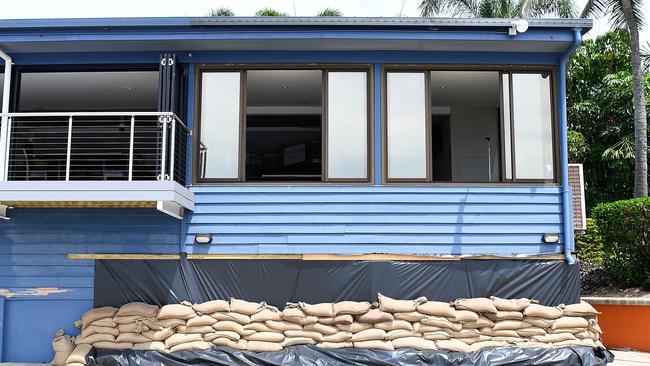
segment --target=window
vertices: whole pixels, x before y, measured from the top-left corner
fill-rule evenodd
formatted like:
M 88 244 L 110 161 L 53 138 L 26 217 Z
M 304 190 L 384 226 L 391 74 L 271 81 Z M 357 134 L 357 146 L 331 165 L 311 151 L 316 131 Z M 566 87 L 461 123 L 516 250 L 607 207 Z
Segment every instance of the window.
M 464 182 L 474 183 L 516 181 L 547 182 L 555 179 L 551 74 L 547 73 L 485 71 L 389 70 L 386 74 L 386 132 L 387 181 Z
M 269 69 L 247 69 L 243 70 L 202 70 L 201 75 L 201 117 L 198 140 L 200 172 L 197 181 L 294 182 L 349 181 L 368 181 L 368 128 L 369 120 L 367 71 L 346 70 L 298 69 L 275 70 Z

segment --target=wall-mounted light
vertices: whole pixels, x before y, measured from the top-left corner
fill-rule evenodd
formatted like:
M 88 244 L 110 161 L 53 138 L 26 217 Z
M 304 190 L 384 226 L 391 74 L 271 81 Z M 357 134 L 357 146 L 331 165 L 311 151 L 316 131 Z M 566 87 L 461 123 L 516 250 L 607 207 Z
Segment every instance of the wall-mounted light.
M 0 219 L 9 220 L 8 212 L 6 211 L 9 209 L 10 209 L 14 208 L 3 204 L 0 204 Z
M 560 239 L 560 234 L 556 233 L 547 233 L 542 236 L 542 240 L 546 243 L 552 244 L 554 243 L 558 243 Z
M 210 244 L 212 241 L 212 235 L 209 233 L 199 233 L 195 235 L 195 242 L 198 244 Z
M 529 25 L 527 21 L 523 19 L 519 19 L 519 20 L 512 21 L 509 30 L 509 34 L 510 36 L 514 36 L 518 33 L 523 33 L 527 31 L 529 26 Z

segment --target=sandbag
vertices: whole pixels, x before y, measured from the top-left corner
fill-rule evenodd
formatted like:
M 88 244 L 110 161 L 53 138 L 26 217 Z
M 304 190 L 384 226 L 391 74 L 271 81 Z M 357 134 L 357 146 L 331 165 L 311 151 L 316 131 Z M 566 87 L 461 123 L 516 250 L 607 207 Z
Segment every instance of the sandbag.
M 190 319 L 197 316 L 196 312 L 194 310 L 191 306 L 187 306 L 182 304 L 169 304 L 162 307 L 159 311 L 157 317 L 158 320 L 171 319 L 169 318 L 184 319 Z
M 537 317 L 547 319 L 555 319 L 559 318 L 564 314 L 560 308 L 556 307 L 545 306 L 537 304 L 531 304 L 523 310 L 524 316 Z
M 202 334 L 209 333 L 213 332 L 214 328 L 211 326 L 196 326 L 190 327 L 182 325 L 176 328 L 176 332 L 178 333 L 182 333 L 186 334 L 195 333 Z
M 174 333 L 174 331 L 170 328 L 164 328 L 160 330 L 152 330 L 145 332 L 142 333 L 142 335 L 149 339 L 153 341 L 163 341 Z
M 426 302 L 427 300 L 424 296 L 413 300 L 399 300 L 388 297 L 380 293 L 378 294 L 379 304 L 379 310 L 390 313 L 402 313 L 416 311 L 418 305 Z
M 228 339 L 232 341 L 237 341 L 241 339 L 241 335 L 239 333 L 231 331 L 216 331 L 216 332 L 205 334 L 203 336 L 203 340 L 209 342 L 216 340 L 214 339 L 224 338 Z
M 546 343 L 554 343 L 564 341 L 573 340 L 577 340 L 577 339 L 573 334 L 569 333 L 559 333 L 555 334 L 551 334 L 540 336 L 532 336 L 531 338 L 536 341 Z
M 454 314 L 454 316 L 453 321 L 463 323 L 468 322 L 474 322 L 478 321 L 479 316 L 476 312 L 468 310 L 456 310 Z
M 214 324 L 213 324 L 212 328 L 215 330 L 231 331 L 236 332 L 242 335 L 246 333 L 242 325 L 236 322 L 232 321 L 219 321 Z
M 522 320 L 524 316 L 522 312 L 518 311 L 497 311 L 497 313 L 485 314 L 485 316 L 489 319 L 493 321 L 508 320 Z
M 272 320 L 277 321 L 281 320 L 281 312 L 276 310 L 268 309 L 270 308 L 266 308 L 250 316 L 250 321 L 253 322 L 263 322 L 268 320 Z
M 97 342 L 113 342 L 115 341 L 115 337 L 111 334 L 104 334 L 96 333 L 82 338 L 78 338 L 74 341 L 76 345 L 85 344 L 93 344 Z
M 337 324 L 335 325 L 338 329 L 342 331 L 346 331 L 354 333 L 356 333 L 366 329 L 372 328 L 373 324 L 368 323 L 364 323 L 354 322 L 355 323 L 347 324 Z
M 547 334 L 547 333 L 544 328 L 534 327 L 527 327 L 525 328 L 521 328 L 516 330 L 517 334 L 522 337 L 526 337 L 539 336 Z
M 379 309 L 372 309 L 364 314 L 357 316 L 357 321 L 363 323 L 367 323 L 371 324 L 388 321 L 393 321 L 394 317 L 391 313 L 385 312 Z
M 212 344 L 211 343 L 200 340 L 199 341 L 195 341 L 176 345 L 170 348 L 170 352 L 188 351 L 195 350 L 206 350 L 210 348 Z
M 420 334 L 428 332 L 441 331 L 443 331 L 448 328 L 444 328 L 431 325 L 427 325 L 419 323 L 413 323 L 413 327 L 414 331 L 415 332 Z M 459 328 L 458 330 L 462 329 L 463 328 Z
M 141 334 L 135 333 L 122 333 L 117 336 L 116 341 L 118 343 L 145 343 L 150 342 L 150 339 Z
M 353 347 L 363 349 L 375 349 L 380 350 L 393 351 L 394 347 L 391 341 L 373 340 L 365 341 L 353 342 Z
M 313 339 L 311 338 L 301 337 L 286 337 L 281 343 L 282 347 L 287 347 L 296 345 L 307 344 L 314 344 L 318 343 Z
M 497 331 L 500 330 L 514 330 L 531 327 L 531 324 L 523 321 L 517 320 L 501 320 L 503 321 L 498 321 L 494 323 L 493 329 Z
M 138 316 L 148 318 L 156 318 L 156 317 L 160 308 L 156 305 L 152 305 L 140 302 L 133 302 L 123 305 L 114 316 L 119 317 Z
M 333 310 L 335 316 L 342 315 L 360 315 L 365 313 L 369 311 L 371 306 L 372 305 L 368 302 L 342 301 L 333 304 Z
M 203 341 L 203 336 L 200 334 L 186 334 L 176 333 L 164 340 L 165 347 L 170 349 L 174 346 L 184 343 L 188 343 L 196 341 Z
M 390 321 L 375 323 L 374 326 L 376 328 L 381 329 L 388 332 L 389 331 L 399 329 L 407 330 L 412 331 L 413 327 L 411 323 L 407 321 L 401 320 L 392 320 L 394 321 Z
M 497 310 L 492 300 L 488 298 L 472 298 L 470 299 L 458 299 L 454 301 L 454 307 L 458 310 L 467 310 L 478 313 L 497 313 Z
M 187 320 L 186 324 L 188 327 L 197 326 L 206 326 L 204 325 L 210 326 L 217 322 L 217 319 L 209 315 L 201 315 Z
M 243 325 L 251 323 L 251 317 L 247 315 L 235 312 L 216 312 L 209 315 L 214 319 L 220 321 L 234 321 Z
M 349 348 L 353 348 L 353 343 L 349 342 L 320 342 L 322 343 L 318 343 L 318 347 L 326 349 L 336 349 Z
M 448 340 L 443 340 L 435 341 L 435 342 L 438 347 L 438 348 L 443 349 L 460 352 L 469 352 L 471 348 L 471 346 L 459 340 L 455 339 L 450 339 Z
M 216 312 L 226 311 L 230 311 L 230 305 L 228 301 L 224 300 L 213 300 L 202 303 L 198 304 L 194 304 L 192 307 L 197 313 L 202 314 L 208 314 Z
M 401 313 L 395 313 L 393 317 L 397 320 L 402 320 L 410 322 L 417 322 L 423 319 L 428 317 L 428 315 L 426 314 L 421 313 L 417 311 L 413 311 L 415 312 Z
M 254 341 L 248 341 L 246 347 L 247 350 L 254 352 L 269 352 L 280 351 L 284 347 L 279 343 L 268 342 Z
M 147 326 L 153 330 L 160 330 L 164 328 L 169 328 L 173 329 L 181 325 L 186 325 L 186 320 L 174 318 L 169 319 L 159 320 L 152 320 L 146 319 L 142 320 L 143 324 Z
M 106 327 L 113 328 L 117 327 L 117 323 L 112 319 L 114 318 L 102 318 L 104 319 L 99 319 L 94 321 L 89 324 L 92 325 L 100 327 Z M 82 327 L 85 328 L 87 327 Z
M 451 337 L 447 332 L 443 331 L 439 331 L 427 332 L 423 333 L 423 338 L 429 340 L 446 340 L 451 338 Z
M 462 323 L 455 323 L 451 321 L 446 318 L 437 316 L 432 316 L 422 320 L 419 322 L 424 325 L 437 326 L 435 327 L 446 328 L 456 330 L 462 329 Z M 477 315 L 473 322 L 467 321 L 473 323 L 478 321 L 478 317 Z
M 58 330 L 56 337 L 52 342 L 52 347 L 55 353 L 55 355 L 51 363 L 52 365 L 59 366 L 64 366 L 67 359 L 74 350 L 75 346 L 70 336 L 65 336 L 63 330 Z
M 587 320 L 581 317 L 576 317 L 564 316 L 559 318 L 555 321 L 551 327 L 551 329 L 566 328 L 586 328 L 589 324 Z
M 424 339 L 419 337 L 412 336 L 410 337 L 405 337 L 399 338 L 392 340 L 392 345 L 396 348 L 409 348 L 419 350 L 432 350 L 437 349 L 436 342 L 431 340 Z
M 335 313 L 334 312 L 333 305 L 334 304 L 330 303 L 308 304 L 303 302 L 298 302 L 299 306 L 305 314 L 320 317 L 333 317 Z
M 280 333 L 272 332 L 258 332 L 246 337 L 247 342 L 248 341 L 253 341 L 274 342 L 282 342 L 285 338 L 284 334 Z
M 462 323 L 462 327 L 464 328 L 471 329 L 477 329 L 485 327 L 490 327 L 494 326 L 494 322 L 491 320 L 483 316 L 479 316 L 479 318 L 474 322 L 468 322 Z
M 394 340 L 398 338 L 411 337 L 417 337 L 416 333 L 412 331 L 400 329 L 396 329 L 396 330 L 387 331 L 386 340 Z
M 320 333 L 324 335 L 331 335 L 336 333 L 339 332 L 338 328 L 337 328 L 333 326 L 324 325 L 319 323 L 314 323 L 312 324 L 308 324 L 303 327 L 305 331 L 312 331 Z
M 548 334 L 567 333 L 569 333 L 576 334 L 586 330 L 584 329 L 586 328 L 559 328 L 555 329 L 547 329 Z
M 483 335 L 494 337 L 517 337 L 519 336 L 516 330 L 495 330 L 492 328 L 481 328 L 479 332 Z
M 455 309 L 449 303 L 443 302 L 431 301 L 427 301 L 416 306 L 417 312 L 423 313 L 429 315 L 445 317 L 452 318 L 454 317 Z
M 265 308 L 266 303 L 259 303 L 251 302 L 234 298 L 231 297 L 229 310 L 233 312 L 239 313 L 250 316 L 259 312 Z
M 124 324 L 120 324 L 117 326 L 117 330 L 118 334 L 121 333 L 139 333 L 150 330 L 147 326 L 142 323 L 144 322 L 137 321 L 133 323 Z
M 118 313 L 118 309 L 114 307 L 105 306 L 107 307 L 101 307 L 92 309 L 84 313 L 81 320 L 82 322 L 82 330 L 89 326 L 92 322 L 103 319 L 111 319 Z
M 579 302 L 581 303 L 575 304 L 571 304 L 563 306 L 563 312 L 565 316 L 587 317 L 591 316 L 595 316 L 600 314 L 592 305 L 584 301 Z
M 476 329 L 463 329 L 459 331 L 450 330 L 446 330 L 446 331 L 450 336 L 452 339 L 457 338 L 472 338 L 479 337 L 481 333 Z
M 243 326 L 244 331 L 245 330 L 253 330 L 257 332 L 273 332 L 277 330 L 275 330 L 267 326 L 266 324 L 262 323 L 251 323 Z
M 153 350 L 161 352 L 166 352 L 166 348 L 163 342 L 157 341 L 150 341 L 152 342 L 138 343 L 134 344 L 132 349 L 135 350 Z
M 372 340 L 384 340 L 387 334 L 384 330 L 372 328 L 358 332 L 359 333 L 354 333 L 350 340 L 354 343 Z
M 76 346 L 72 352 L 68 357 L 65 362 L 67 364 L 73 363 L 77 363 L 86 364 L 86 356 L 90 351 L 92 349 L 92 345 L 88 344 L 81 344 Z
M 316 323 L 318 322 L 318 317 L 310 315 L 305 314 L 301 309 L 296 307 L 286 308 L 282 311 L 281 319 L 285 321 L 302 325 Z
M 323 335 L 320 333 L 312 331 L 298 330 L 288 330 L 284 332 L 285 337 L 302 338 L 311 338 L 319 342 L 323 341 Z
M 526 298 L 514 299 L 505 299 L 494 296 L 491 296 L 490 299 L 492 300 L 495 307 L 498 311 L 508 311 L 521 312 L 531 304 L 531 300 Z
M 110 327 L 106 327 L 96 326 L 91 324 L 91 325 L 83 329 L 81 333 L 80 338 L 82 338 L 95 334 L 110 334 L 114 336 L 118 336 L 120 332 L 118 328 Z
M 352 337 L 353 333 L 344 331 L 340 331 L 336 333 L 329 335 L 324 335 L 323 338 L 323 342 L 334 343 L 338 343 L 345 342 L 349 341 Z
M 212 341 L 212 343 L 216 346 L 223 346 L 239 350 L 245 350 L 247 346 L 247 342 L 246 340 L 242 340 L 234 341 L 227 338 L 217 338 Z
M 346 314 L 342 315 L 338 315 L 333 317 L 319 317 L 318 322 L 321 324 L 327 325 L 346 324 L 351 324 L 354 320 L 352 316 L 353 315 Z
M 101 341 L 103 342 L 98 342 L 93 344 L 93 348 L 99 349 L 114 350 L 125 350 L 132 349 L 133 347 L 133 343 L 121 343 L 111 342 Z
M 120 316 L 122 317 L 117 316 L 113 318 L 113 320 L 119 327 L 119 325 L 132 324 L 139 321 L 143 322 L 148 319 L 155 319 L 155 317 L 153 318 L 146 318 L 142 316 L 138 315 L 133 315 L 129 316 Z
M 287 330 L 301 330 L 302 326 L 298 324 L 290 322 L 284 321 L 278 321 L 268 320 L 270 321 L 265 321 L 264 324 L 270 328 L 278 331 L 283 332 Z
M 533 317 L 525 316 L 522 320 L 536 327 L 545 328 L 549 328 L 553 325 L 554 321 L 554 320 L 550 319 L 546 319 L 537 317 Z

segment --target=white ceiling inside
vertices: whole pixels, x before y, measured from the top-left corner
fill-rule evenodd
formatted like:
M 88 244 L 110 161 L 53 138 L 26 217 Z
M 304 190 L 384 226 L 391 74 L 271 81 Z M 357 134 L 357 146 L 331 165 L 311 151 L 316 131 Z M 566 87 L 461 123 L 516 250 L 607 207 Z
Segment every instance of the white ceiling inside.
M 317 107 L 322 105 L 322 70 L 249 70 L 247 73 L 247 85 L 246 89 L 247 97 L 247 106 L 254 107 L 277 107 L 281 106 L 288 107 Z
M 441 106 L 490 107 L 498 108 L 500 102 L 499 73 L 495 71 L 431 71 L 431 82 L 432 86 L 431 90 L 432 106 Z

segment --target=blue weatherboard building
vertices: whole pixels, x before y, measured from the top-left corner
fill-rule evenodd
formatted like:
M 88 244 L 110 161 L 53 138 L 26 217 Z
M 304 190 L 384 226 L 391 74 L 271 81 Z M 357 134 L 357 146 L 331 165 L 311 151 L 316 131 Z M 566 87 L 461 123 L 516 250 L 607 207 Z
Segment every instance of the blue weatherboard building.
M 368 254 L 385 254 L 384 260 L 424 259 L 480 259 L 489 263 L 520 258 L 549 261 L 563 268 L 574 268 L 573 197 L 568 175 L 565 73 L 568 58 L 592 23 L 585 19 L 500 19 L 240 17 L 0 20 L 2 120 L 0 135 L 0 210 L 5 218 L 0 225 L 0 361 L 46 362 L 53 356 L 50 342 L 59 327 L 74 335 L 72 323 L 96 303 L 95 260 L 134 260 L 323 259 L 374 259 Z

